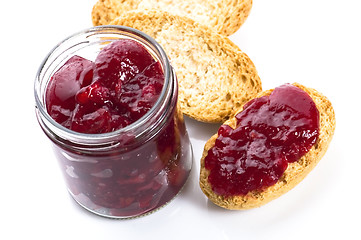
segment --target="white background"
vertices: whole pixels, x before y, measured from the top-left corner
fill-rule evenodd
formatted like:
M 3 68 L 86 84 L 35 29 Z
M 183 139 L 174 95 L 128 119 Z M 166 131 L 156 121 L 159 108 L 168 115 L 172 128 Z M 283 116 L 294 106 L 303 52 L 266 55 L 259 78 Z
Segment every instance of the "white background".
M 55 1 L 35 0 L 21 1 L 4 1 L 1 5 L 1 45 L 0 123 L 1 129 L 0 164 L 0 239 L 218 239 L 307 239 L 326 238 L 360 239 L 360 190 L 361 180 L 360 125 L 361 36 L 361 8 L 358 0 L 255 0 L 251 13 L 245 24 L 231 38 L 255 63 L 263 83 L 263 89 L 273 88 L 288 82 L 298 82 L 318 90 L 330 99 L 335 109 L 337 122 L 335 135 L 326 155 L 306 179 L 287 194 L 260 208 L 244 211 L 228 211 L 220 208 L 207 201 L 198 186 L 199 162 L 204 143 L 217 129 L 217 125 L 200 123 L 187 119 L 187 126 L 192 139 L 195 159 L 191 177 L 183 192 L 166 207 L 148 216 L 130 220 L 111 220 L 90 214 L 77 205 L 68 194 L 48 140 L 38 126 L 34 111 L 33 82 L 38 67 L 48 51 L 64 38 L 76 32 L 92 26 L 90 13 L 95 0 L 69 0 Z

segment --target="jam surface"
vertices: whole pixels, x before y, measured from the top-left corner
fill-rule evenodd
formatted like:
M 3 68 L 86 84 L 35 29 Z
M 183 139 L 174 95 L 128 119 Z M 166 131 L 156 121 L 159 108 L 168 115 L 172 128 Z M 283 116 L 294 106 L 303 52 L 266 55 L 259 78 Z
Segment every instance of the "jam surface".
M 149 141 L 138 143 L 134 137 L 134 148 L 130 148 L 126 151 L 115 148 L 107 152 L 95 153 L 85 153 L 69 150 L 56 146 L 56 153 L 58 158 L 69 189 L 75 200 L 88 209 L 102 215 L 121 217 L 137 216 L 155 209 L 170 201 L 180 190 L 188 177 L 191 167 L 190 162 L 191 150 L 183 119 L 179 116 L 180 112 L 176 108 L 177 97 L 173 97 L 168 104 L 175 107 L 169 107 L 169 118 L 165 119 L 161 128 Z M 102 49 L 99 53 L 94 62 L 78 56 L 73 56 L 62 66 L 57 70 L 49 81 L 45 97 L 47 110 L 52 118 L 65 127 L 78 132 L 95 134 L 110 132 L 124 127 L 136 121 L 149 111 L 158 99 L 164 85 L 164 73 L 161 66 L 144 47 L 135 41 L 123 39 L 115 41 Z
M 164 81 L 164 75 L 160 63 L 156 61 L 147 50 L 135 41 L 127 39 L 121 39 L 113 42 L 102 49 L 94 62 L 83 58 L 79 56 L 73 56 L 55 73 L 49 83 L 46 93 L 46 97 L 47 111 L 53 119 L 62 125 L 77 132 L 93 134 L 111 132 L 124 127 L 134 122 L 147 113 L 154 104 L 158 98 L 162 89 Z
M 208 179 L 214 192 L 220 195 L 229 196 L 246 195 L 249 191 L 260 190 L 273 185 L 278 181 L 287 168 L 288 164 L 296 161 L 311 149 L 317 140 L 319 133 L 319 113 L 315 104 L 308 94 L 299 88 L 289 84 L 285 84 L 275 89 L 269 96 L 265 96 L 252 100 L 245 105 L 243 110 L 236 115 L 237 125 L 235 129 L 223 124 L 218 131 L 218 137 L 213 147 L 209 150 L 205 160 L 205 168 L 211 171 Z

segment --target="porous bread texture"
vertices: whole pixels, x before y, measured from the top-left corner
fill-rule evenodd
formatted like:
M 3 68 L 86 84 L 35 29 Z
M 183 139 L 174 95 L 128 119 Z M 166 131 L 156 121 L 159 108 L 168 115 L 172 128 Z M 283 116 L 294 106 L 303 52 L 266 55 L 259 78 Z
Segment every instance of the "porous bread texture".
M 95 26 L 103 25 L 107 25 L 118 16 L 126 12 L 137 8 L 137 7 L 141 1 L 142 0 L 98 0 L 93 7 L 91 15 L 93 24 Z
M 211 28 L 215 31 L 228 36 L 237 31 L 247 18 L 252 7 L 252 0 L 178 0 L 176 1 L 170 0 L 100 0 L 93 6 L 92 15 L 92 21 L 95 26 L 108 24 L 118 16 L 122 15 L 131 10 L 138 10 L 155 9 L 169 12 L 176 15 L 185 16 Z
M 204 160 L 207 155 L 210 148 L 213 147 L 218 136 L 217 134 L 214 135 L 206 142 L 201 160 L 200 181 L 200 186 L 205 195 L 215 204 L 226 209 L 237 210 L 249 209 L 261 206 L 279 197 L 294 187 L 305 178 L 308 174 L 318 163 L 325 153 L 330 143 L 334 133 L 336 124 L 335 115 L 331 102 L 324 96 L 315 90 L 301 85 L 295 82 L 294 85 L 308 93 L 315 103 L 319 111 L 320 117 L 319 138 L 315 144 L 308 153 L 307 153 L 297 161 L 289 164 L 283 175 L 276 184 L 261 191 L 253 191 L 244 196 L 238 196 L 226 197 L 218 195 L 212 191 L 212 187 L 208 181 L 209 171 L 204 166 Z M 235 128 L 237 119 L 233 118 L 223 123 Z M 269 90 L 261 93 L 255 97 L 260 97 L 265 95 L 269 95 L 274 90 Z
M 223 122 L 234 114 L 234 110 L 246 102 L 256 94 L 262 90 L 261 81 L 257 73 L 255 66 L 248 56 L 226 37 L 215 32 L 191 19 L 177 15 L 173 15 L 167 12 L 150 10 L 152 11 L 131 11 L 115 19 L 111 24 L 131 27 L 139 30 L 151 36 L 163 47 L 175 70 L 178 79 L 179 87 L 179 102 L 183 113 L 196 120 L 206 122 Z

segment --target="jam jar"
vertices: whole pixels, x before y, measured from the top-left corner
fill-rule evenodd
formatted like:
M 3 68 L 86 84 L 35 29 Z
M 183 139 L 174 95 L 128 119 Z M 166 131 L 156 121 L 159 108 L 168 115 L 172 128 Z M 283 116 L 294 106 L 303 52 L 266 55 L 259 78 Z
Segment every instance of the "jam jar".
M 102 216 L 113 218 L 129 218 L 144 215 L 160 208 L 170 201 L 179 193 L 186 182 L 191 170 L 193 156 L 192 149 L 182 114 L 177 104 L 178 96 L 178 87 L 176 75 L 162 47 L 153 39 L 147 35 L 135 29 L 121 26 L 100 26 L 84 30 L 67 38 L 59 44 L 50 52 L 41 65 L 36 76 L 34 88 L 35 92 L 36 114 L 40 127 L 51 141 L 68 190 L 77 203 L 89 211 Z M 101 51 L 111 44 L 120 40 L 132 40 L 145 49 L 160 66 L 164 79 L 159 95 L 154 103 L 144 115 L 125 126 L 108 132 L 80 132 L 70 128 L 56 121 L 47 108 L 49 99 L 46 94 L 59 69 L 71 62 L 74 57 L 94 62 Z M 70 94 L 75 88 L 70 86 L 64 92 Z M 71 77 L 72 73 L 65 73 L 65 77 Z M 98 116 L 104 116 L 103 112 Z

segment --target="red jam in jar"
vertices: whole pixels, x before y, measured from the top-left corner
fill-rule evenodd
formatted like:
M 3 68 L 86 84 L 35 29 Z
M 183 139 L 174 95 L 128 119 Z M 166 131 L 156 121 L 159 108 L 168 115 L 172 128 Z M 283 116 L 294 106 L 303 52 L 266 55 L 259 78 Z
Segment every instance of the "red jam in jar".
M 175 75 L 163 50 L 152 38 L 132 28 L 103 26 L 93 28 L 68 38 L 52 51 L 40 69 L 35 84 L 35 95 L 38 121 L 46 134 L 53 142 L 55 153 L 58 159 L 70 193 L 79 204 L 98 215 L 115 218 L 125 218 L 139 216 L 159 208 L 174 198 L 185 184 L 191 170 L 192 152 L 182 113 L 177 108 L 178 87 Z
M 154 59 L 150 53 L 139 43 L 134 40 L 126 39 L 120 39 L 109 44 L 100 51 L 94 62 L 75 55 L 70 58 L 52 77 L 47 88 L 46 97 L 47 111 L 53 119 L 64 126 L 76 132 L 94 134 L 111 132 L 125 127 L 136 121 L 146 114 L 156 102 L 162 90 L 164 79 L 164 75 L 160 63 Z
M 218 131 L 218 137 L 213 147 L 209 150 L 205 160 L 205 168 L 210 171 L 208 179 L 214 192 L 220 195 L 227 196 L 245 195 L 251 191 L 264 189 L 277 183 L 290 163 L 294 162 L 308 152 L 318 139 L 319 131 L 319 113 L 315 104 L 309 95 L 298 87 L 289 84 L 285 84 L 275 89 L 269 96 L 265 96 L 252 100 L 246 104 L 241 112 L 236 115 L 237 124 L 235 129 L 223 124 Z

